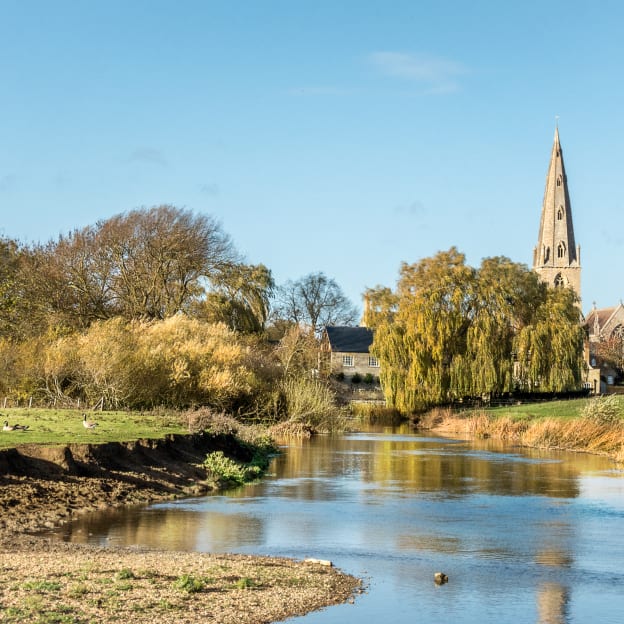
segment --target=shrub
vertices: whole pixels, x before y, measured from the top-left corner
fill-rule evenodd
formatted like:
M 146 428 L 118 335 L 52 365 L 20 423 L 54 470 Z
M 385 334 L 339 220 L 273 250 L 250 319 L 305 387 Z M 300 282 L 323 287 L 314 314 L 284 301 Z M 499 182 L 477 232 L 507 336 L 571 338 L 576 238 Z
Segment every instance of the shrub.
M 374 383 L 375 381 L 375 377 L 370 373 L 366 373 L 363 378 L 364 383 L 370 385 Z
M 208 454 L 204 462 L 207 472 L 214 478 L 218 480 L 241 485 L 248 481 L 261 476 L 262 470 L 260 466 L 252 464 L 247 465 L 227 457 L 222 451 L 216 451 Z
M 590 399 L 582 411 L 581 416 L 586 419 L 593 421 L 599 424 L 616 424 L 621 422 L 623 410 L 618 399 L 617 395 L 598 396 Z
M 317 379 L 312 379 L 308 377 L 295 377 L 282 380 L 281 389 L 285 397 L 288 420 L 304 423 L 316 431 L 331 431 L 342 427 L 344 423 L 342 422 L 343 412 L 336 404 L 335 396 L 329 387 Z
M 351 378 L 351 382 L 354 384 L 359 384 L 362 380 L 362 376 L 358 373 L 356 372 Z

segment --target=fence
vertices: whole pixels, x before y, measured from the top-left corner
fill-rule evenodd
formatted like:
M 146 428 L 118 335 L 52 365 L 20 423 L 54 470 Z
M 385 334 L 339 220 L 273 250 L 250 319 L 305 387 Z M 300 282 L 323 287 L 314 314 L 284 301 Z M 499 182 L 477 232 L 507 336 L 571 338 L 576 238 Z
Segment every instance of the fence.
M 105 408 L 105 401 L 103 396 L 94 404 L 84 400 L 78 399 L 74 400 L 66 397 L 41 398 L 34 397 L 22 398 L 17 398 L 5 396 L 2 401 L 2 409 L 26 408 L 30 409 L 35 408 L 58 408 L 69 409 L 98 410 L 103 411 Z

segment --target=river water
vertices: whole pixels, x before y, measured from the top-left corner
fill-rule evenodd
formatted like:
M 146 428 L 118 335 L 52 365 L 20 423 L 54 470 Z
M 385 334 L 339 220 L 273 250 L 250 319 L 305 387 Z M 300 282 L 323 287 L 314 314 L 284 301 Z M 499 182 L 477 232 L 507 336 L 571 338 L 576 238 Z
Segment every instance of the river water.
M 289 621 L 303 624 L 458 623 L 621 624 L 624 620 L 624 472 L 605 459 L 582 454 L 542 452 L 493 443 L 421 436 L 404 429 L 382 429 L 292 443 L 272 462 L 270 474 L 261 481 L 228 493 L 86 516 L 59 531 L 62 539 L 100 544 L 137 545 L 169 549 L 327 559 L 345 571 L 363 578 L 368 590 L 354 601 Z M 432 579 L 437 570 L 447 574 L 450 582 L 439 587 Z

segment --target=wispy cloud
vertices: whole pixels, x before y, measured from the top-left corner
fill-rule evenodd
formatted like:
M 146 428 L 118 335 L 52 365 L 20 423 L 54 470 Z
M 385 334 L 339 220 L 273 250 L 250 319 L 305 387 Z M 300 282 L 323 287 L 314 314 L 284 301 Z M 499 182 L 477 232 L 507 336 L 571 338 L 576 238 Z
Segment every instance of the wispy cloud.
M 132 152 L 129 157 L 129 162 L 136 162 L 157 165 L 163 167 L 168 166 L 168 162 L 161 151 L 157 149 L 148 147 L 139 147 Z
M 458 78 L 468 72 L 467 68 L 460 63 L 442 58 L 428 55 L 386 51 L 382 51 L 369 54 L 369 60 L 374 67 L 383 74 L 394 77 L 417 82 L 423 85 L 428 94 L 442 94 L 455 92 L 460 89 Z

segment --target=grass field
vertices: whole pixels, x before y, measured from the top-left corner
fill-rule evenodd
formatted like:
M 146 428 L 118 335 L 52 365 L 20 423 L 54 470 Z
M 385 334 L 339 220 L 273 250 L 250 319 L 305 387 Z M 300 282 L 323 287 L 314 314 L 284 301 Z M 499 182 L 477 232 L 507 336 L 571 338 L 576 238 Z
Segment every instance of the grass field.
M 505 416 L 520 420 L 527 419 L 556 418 L 569 419 L 578 418 L 584 408 L 591 399 L 580 399 L 553 401 L 537 403 L 530 403 L 517 405 L 492 408 L 486 409 L 487 413 L 493 416 Z M 623 396 L 620 403 L 624 409 L 624 397 Z
M 121 411 L 87 412 L 87 419 L 98 423 L 94 429 L 86 429 L 82 424 L 83 412 L 78 410 L 14 408 L 0 411 L 0 425 L 7 421 L 11 425 L 18 424 L 28 426 L 27 431 L 3 431 L 0 426 L 0 449 L 12 447 L 18 444 L 32 443 L 49 445 L 75 443 L 100 443 L 129 441 L 144 438 L 161 438 L 168 434 L 183 434 L 188 432 L 184 417 L 174 412 L 125 412 Z

